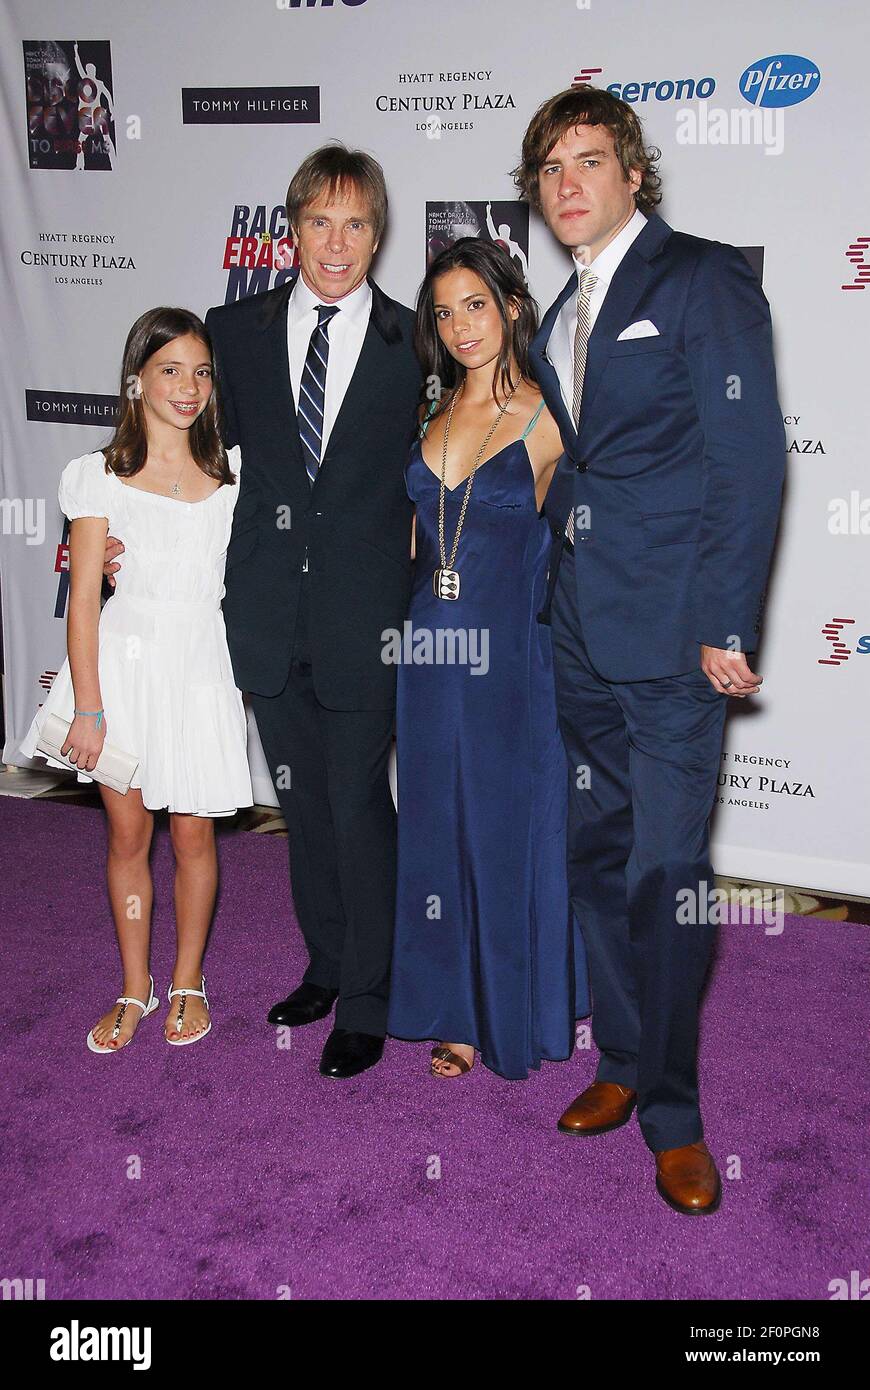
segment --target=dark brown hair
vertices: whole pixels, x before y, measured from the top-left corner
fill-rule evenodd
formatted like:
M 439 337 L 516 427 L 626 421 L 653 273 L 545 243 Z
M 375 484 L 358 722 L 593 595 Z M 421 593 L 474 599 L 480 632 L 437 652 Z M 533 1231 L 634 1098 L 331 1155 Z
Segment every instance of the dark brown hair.
M 326 188 L 330 196 L 345 197 L 352 189 L 365 198 L 372 218 L 374 241 L 379 243 L 385 229 L 388 210 L 388 200 L 383 170 L 376 160 L 362 151 L 352 151 L 340 142 L 335 141 L 320 147 L 307 156 L 294 174 L 287 191 L 286 210 L 291 230 L 297 229 L 302 209 L 316 200 Z
M 612 93 L 585 83 L 562 91 L 544 102 L 534 114 L 523 138 L 521 161 L 511 174 L 522 197 L 540 211 L 538 175 L 555 143 L 579 124 L 603 126 L 613 135 L 616 152 L 626 179 L 632 169 L 641 173 L 641 184 L 635 195 L 637 207 L 644 213 L 650 212 L 661 200 L 661 183 L 656 162 L 662 153 L 655 146 L 645 146 L 643 127 L 632 107 Z
M 118 421 L 112 440 L 104 449 L 107 469 L 122 477 L 130 477 L 139 472 L 146 462 L 148 444 L 144 408 L 140 392 L 134 388 L 136 379 L 152 355 L 174 339 L 189 334 L 202 341 L 208 352 L 212 368 L 212 392 L 208 403 L 190 428 L 188 435 L 191 455 L 202 472 L 223 483 L 235 483 L 236 478 L 229 466 L 218 428 L 218 408 L 216 375 L 210 338 L 203 322 L 190 311 L 175 307 L 157 307 L 146 312 L 134 323 L 127 337 L 123 357 Z
M 448 395 L 464 381 L 466 369 L 448 352 L 439 335 L 433 300 L 433 288 L 436 278 L 454 269 L 465 268 L 477 274 L 494 297 L 503 325 L 503 333 L 497 371 L 493 375 L 493 395 L 497 402 L 496 377 L 505 393 L 514 387 L 510 366 L 513 355 L 522 380 L 535 381 L 528 352 L 538 327 L 538 308 L 516 263 L 502 246 L 474 237 L 463 237 L 441 252 L 430 264 L 417 296 L 414 339 L 416 352 L 425 375 L 424 390 L 430 378 L 436 378 L 440 387 L 438 414 L 446 407 Z M 514 300 L 519 310 L 517 320 L 512 319 L 508 311 L 508 300 Z

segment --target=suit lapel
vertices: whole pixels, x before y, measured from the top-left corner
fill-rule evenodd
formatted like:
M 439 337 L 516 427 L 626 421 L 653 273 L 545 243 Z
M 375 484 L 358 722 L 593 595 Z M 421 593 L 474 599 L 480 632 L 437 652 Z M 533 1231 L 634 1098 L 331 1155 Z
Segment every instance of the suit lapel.
M 269 306 L 262 319 L 261 326 L 263 335 L 262 348 L 258 369 L 262 386 L 262 406 L 264 413 L 271 412 L 279 439 L 287 439 L 294 465 L 298 465 L 307 480 L 299 435 L 296 406 L 293 396 L 290 377 L 287 331 L 289 302 L 295 280 L 290 282 L 283 300 Z
M 383 292 L 373 279 L 368 278 L 372 293 L 371 310 L 360 353 L 331 431 L 314 484 L 316 489 L 330 456 L 352 440 L 371 405 L 373 385 L 380 381 L 388 381 L 395 362 L 391 357 L 391 349 L 403 341 L 393 303 Z
M 388 348 L 370 317 L 359 356 L 330 434 L 317 476 L 317 482 L 331 454 L 340 449 L 347 438 L 358 430 L 370 400 L 372 381 L 386 378 L 389 371 Z
M 403 341 L 394 306 L 373 280 L 369 279 L 372 291 L 371 313 L 357 362 L 329 437 L 314 484 L 315 489 L 331 453 L 352 437 L 370 404 L 372 381 L 388 380 L 392 365 L 389 348 Z M 297 269 L 291 280 L 285 283 L 283 294 L 277 294 L 264 306 L 260 325 L 263 336 L 260 368 L 263 387 L 263 409 L 271 411 L 280 436 L 288 438 L 294 465 L 299 469 L 309 485 L 298 428 L 297 408 L 293 396 L 290 376 L 288 342 L 288 312 L 291 295 L 299 273 Z
M 547 345 L 559 314 L 564 304 L 577 290 L 577 276 L 572 274 L 559 295 L 547 311 L 531 346 L 531 356 L 537 372 L 539 384 L 548 406 L 557 421 L 563 441 L 575 437 L 573 420 L 565 405 L 557 373 L 546 352 Z
M 614 274 L 589 339 L 582 397 L 580 435 L 582 436 L 584 422 L 588 420 L 601 377 L 613 344 L 619 333 L 630 322 L 634 307 L 644 292 L 652 273 L 647 262 L 633 253 L 631 246 Z
M 618 334 L 631 322 L 635 307 L 645 292 L 653 273 L 650 262 L 672 231 L 657 214 L 651 214 L 645 227 L 628 249 L 614 274 L 589 339 L 583 387 L 579 439 L 583 434 L 606 363 Z

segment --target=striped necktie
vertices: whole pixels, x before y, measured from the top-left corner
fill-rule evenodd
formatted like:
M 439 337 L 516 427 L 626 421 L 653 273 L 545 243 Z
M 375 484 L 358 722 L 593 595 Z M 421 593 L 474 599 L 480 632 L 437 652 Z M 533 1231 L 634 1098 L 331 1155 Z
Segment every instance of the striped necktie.
M 583 388 L 587 356 L 588 342 L 590 334 L 589 305 L 591 294 L 597 283 L 597 277 L 586 267 L 579 275 L 579 286 L 576 303 L 577 307 L 577 319 L 574 342 L 574 371 L 572 413 L 575 429 L 579 430 Z M 565 526 L 565 534 L 570 543 L 574 544 L 574 510 L 573 505 Z
M 318 323 L 312 333 L 302 374 L 298 412 L 299 432 L 307 474 L 312 487 L 321 462 L 324 414 L 325 391 L 329 352 L 328 323 L 339 310 L 337 305 L 317 305 Z

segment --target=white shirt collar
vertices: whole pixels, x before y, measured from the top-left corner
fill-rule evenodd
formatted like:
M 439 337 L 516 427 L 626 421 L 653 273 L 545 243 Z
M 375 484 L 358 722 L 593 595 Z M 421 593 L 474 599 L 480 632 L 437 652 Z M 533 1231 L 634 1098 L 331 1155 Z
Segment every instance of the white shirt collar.
M 596 290 L 609 286 L 610 281 L 630 246 L 646 225 L 647 217 L 636 207 L 634 214 L 613 240 L 605 246 L 587 267 L 593 271 L 597 278 Z M 574 257 L 572 252 L 579 283 L 580 273 L 587 268 L 586 264 Z
M 365 278 L 353 291 L 336 302 L 343 317 L 352 322 L 360 322 L 369 315 L 371 303 L 371 287 Z M 289 310 L 293 322 L 299 322 L 307 315 L 312 315 L 317 306 L 324 302 L 311 290 L 300 271 L 290 297 Z

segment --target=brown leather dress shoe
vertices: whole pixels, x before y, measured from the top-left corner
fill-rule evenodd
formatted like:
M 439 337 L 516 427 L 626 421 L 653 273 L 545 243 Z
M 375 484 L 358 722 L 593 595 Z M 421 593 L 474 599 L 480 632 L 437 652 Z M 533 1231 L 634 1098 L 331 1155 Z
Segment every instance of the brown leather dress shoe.
M 636 1091 L 617 1084 L 606 1082 L 594 1082 L 572 1102 L 558 1121 L 558 1128 L 562 1133 L 584 1136 L 601 1134 L 620 1127 L 629 1120 L 636 1101 Z
M 674 1210 L 686 1214 L 710 1214 L 718 1208 L 721 1198 L 721 1179 L 715 1163 L 703 1140 L 689 1145 L 656 1153 L 656 1186 L 659 1193 Z

